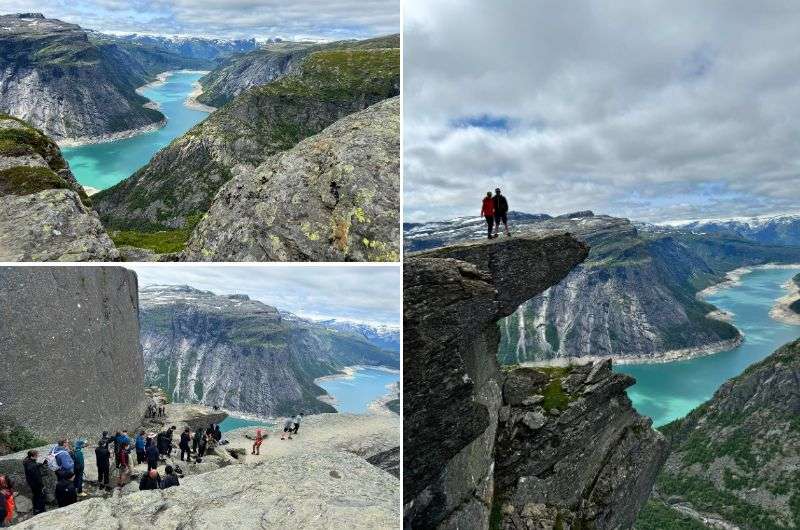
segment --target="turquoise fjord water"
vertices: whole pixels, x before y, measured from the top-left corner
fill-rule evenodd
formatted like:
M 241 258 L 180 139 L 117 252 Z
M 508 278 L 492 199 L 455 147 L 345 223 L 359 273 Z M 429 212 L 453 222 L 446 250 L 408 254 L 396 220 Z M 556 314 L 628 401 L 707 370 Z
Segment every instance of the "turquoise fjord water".
M 317 384 L 337 400 L 334 406 L 338 412 L 344 412 L 360 414 L 368 412 L 368 404 L 388 394 L 388 385 L 399 382 L 399 373 L 371 368 L 358 368 L 352 377 L 342 377 L 320 381 Z
M 229 416 L 220 423 L 220 431 L 225 432 L 244 427 L 259 426 L 275 427 L 275 422 L 252 420 L 233 416 Z
M 653 418 L 654 425 L 659 426 L 682 417 L 712 396 L 723 382 L 741 373 L 750 365 L 763 359 L 783 344 L 800 337 L 800 326 L 784 324 L 771 318 L 769 312 L 776 300 L 787 293 L 782 287 L 799 269 L 771 269 L 757 268 L 742 277 L 740 284 L 721 290 L 705 299 L 721 309 L 734 314 L 733 324 L 744 334 L 744 342 L 732 350 L 694 359 L 674 362 L 616 366 L 614 370 L 634 376 L 638 382 L 627 391 L 638 412 Z
M 207 112 L 190 109 L 183 104 L 194 88 L 193 85 L 203 74 L 199 72 L 189 72 L 179 71 L 168 74 L 164 83 L 149 86 L 141 91 L 144 96 L 160 105 L 160 110 L 167 118 L 167 124 L 158 130 L 137 135 L 133 137 L 104 143 L 87 145 L 76 147 L 64 147 L 62 151 L 78 181 L 83 185 L 100 190 L 110 187 L 131 175 L 150 160 L 155 153 L 209 115 Z

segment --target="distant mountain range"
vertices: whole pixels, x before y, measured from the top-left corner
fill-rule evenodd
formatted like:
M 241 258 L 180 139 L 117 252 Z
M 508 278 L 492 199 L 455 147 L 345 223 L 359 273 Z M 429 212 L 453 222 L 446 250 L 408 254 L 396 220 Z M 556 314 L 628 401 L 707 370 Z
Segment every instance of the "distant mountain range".
M 214 60 L 224 58 L 234 54 L 248 52 L 256 49 L 258 45 L 255 39 L 227 39 L 181 36 L 164 36 L 135 34 L 115 35 L 91 32 L 99 38 L 124 42 L 140 46 L 157 48 L 174 53 L 182 57 L 206 60 L 212 65 Z
M 762 243 L 724 233 L 700 233 L 680 228 L 634 224 L 627 220 L 585 212 L 577 212 L 557 217 L 513 212 L 508 216 L 512 231 L 565 230 L 587 241 L 592 246 L 588 259 L 572 271 L 562 282 L 520 306 L 514 314 L 500 322 L 501 342 L 498 355 L 501 362 L 508 364 L 564 358 L 607 357 L 647 360 L 687 355 L 731 347 L 740 337 L 736 328 L 724 321 L 709 317 L 716 307 L 696 298 L 697 292 L 723 279 L 726 272 L 742 266 L 769 263 L 800 263 L 800 247 Z M 405 224 L 405 246 L 407 251 L 428 249 L 467 239 L 485 239 L 485 224 L 482 218 L 459 218 L 452 221 Z
M 800 245 L 800 214 L 779 215 L 750 217 L 741 217 L 726 219 L 716 219 L 678 222 L 667 225 L 673 228 L 678 228 L 701 234 L 717 234 L 738 237 L 767 244 L 789 245 L 796 246 Z
M 203 403 L 263 415 L 277 415 L 301 412 L 332 412 L 334 408 L 316 398 L 326 392 L 314 383 L 315 378 L 336 373 L 345 367 L 358 364 L 399 368 L 399 351 L 390 351 L 376 345 L 359 332 L 333 330 L 331 325 L 316 323 L 285 313 L 242 294 L 220 295 L 186 286 L 146 286 L 139 290 L 141 338 L 145 362 L 145 383 L 163 387 L 174 401 Z

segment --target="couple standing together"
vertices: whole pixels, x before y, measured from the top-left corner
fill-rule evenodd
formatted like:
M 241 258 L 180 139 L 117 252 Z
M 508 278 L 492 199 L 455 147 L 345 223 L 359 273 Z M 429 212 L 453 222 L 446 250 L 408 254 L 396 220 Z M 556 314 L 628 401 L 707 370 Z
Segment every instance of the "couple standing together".
M 493 197 L 491 192 L 487 192 L 486 196 L 483 200 L 482 204 L 481 215 L 485 218 L 488 225 L 488 238 L 498 237 L 500 223 L 502 222 L 504 226 L 506 235 L 510 236 L 507 223 L 508 204 L 506 198 L 501 194 L 501 190 L 497 188 Z

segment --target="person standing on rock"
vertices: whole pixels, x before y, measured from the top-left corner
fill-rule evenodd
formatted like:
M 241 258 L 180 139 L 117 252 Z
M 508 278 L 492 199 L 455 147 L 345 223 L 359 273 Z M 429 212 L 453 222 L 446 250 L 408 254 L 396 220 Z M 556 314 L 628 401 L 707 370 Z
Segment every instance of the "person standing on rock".
M 281 436 L 281 440 L 284 440 L 288 434 L 288 439 L 292 439 L 291 434 L 293 430 L 293 417 L 288 417 L 284 424 L 283 432 Z
M 117 485 L 121 488 L 128 482 L 130 471 L 130 467 L 128 450 L 129 448 L 128 443 L 123 442 L 120 447 L 119 454 L 119 465 L 118 472 L 119 470 Z
M 303 413 L 298 413 L 300 414 L 296 415 L 293 421 L 293 434 L 297 435 L 297 434 L 299 430 L 300 424 L 303 418 Z
M 146 451 L 146 456 L 148 468 L 148 471 L 152 469 L 157 469 L 158 465 L 160 452 L 153 439 L 148 437 Z
M 214 427 L 213 437 L 218 444 L 222 439 L 222 433 L 218 423 Z
M 145 439 L 145 431 L 140 431 L 135 440 L 135 447 L 137 459 L 137 465 L 142 464 L 145 460 L 145 448 L 146 444 Z
M 59 478 L 55 488 L 55 497 L 59 508 L 68 506 L 77 502 L 77 492 L 74 485 L 74 474 L 62 474 Z
M 45 465 L 37 462 L 38 454 L 37 450 L 29 450 L 26 457 L 23 461 L 23 465 L 25 472 L 26 481 L 32 493 L 33 511 L 34 515 L 45 512 L 47 507 L 45 505 L 46 499 L 44 488 L 44 482 L 42 474 L 42 469 Z
M 188 460 L 191 456 L 190 449 L 190 438 L 191 440 L 190 428 L 186 427 L 181 436 L 179 444 L 180 452 L 180 457 L 181 461 L 184 461 L 184 455 Z
M 173 467 L 168 464 L 165 468 L 165 475 L 161 483 L 162 489 L 168 489 L 169 487 L 178 486 L 180 485 L 178 477 L 175 473 Z
M 121 438 L 121 434 L 118 430 L 113 437 L 113 448 L 115 463 L 115 468 L 119 468 L 120 463 L 119 462 L 119 455 Z
M 493 197 L 495 232 L 495 237 L 499 236 L 499 231 L 500 223 L 503 223 L 505 230 L 506 236 L 510 236 L 507 219 L 508 207 L 508 203 L 505 196 L 502 195 L 500 188 L 495 188 L 495 196 Z
M 161 489 L 161 479 L 156 469 L 150 469 L 147 473 L 143 475 L 139 485 L 139 491 L 150 490 L 154 490 Z
M 74 482 L 78 497 L 84 497 L 88 495 L 83 492 L 83 484 L 85 467 L 85 463 L 83 451 L 86 442 L 82 439 L 78 439 L 75 444 L 75 448 L 73 454 L 74 464 L 75 462 L 74 471 Z
M 259 427 L 256 431 L 256 435 L 254 443 L 252 447 L 251 454 L 254 455 L 260 455 L 260 447 L 263 442 L 262 430 Z
M 202 429 L 198 429 L 194 434 L 192 441 L 192 452 L 196 454 L 198 454 L 200 442 L 203 436 Z
M 108 489 L 110 482 L 110 457 L 111 457 L 107 440 L 104 444 L 102 439 L 101 442 L 95 450 L 97 468 L 98 472 L 98 484 L 102 487 Z
M 210 434 L 202 435 L 199 444 L 197 461 L 204 457 L 207 449 L 208 443 L 209 437 L 210 439 Z
M 74 473 L 74 462 L 72 457 L 68 448 L 68 443 L 67 439 L 61 439 L 55 447 L 51 450 L 51 454 L 55 461 L 56 466 L 55 470 L 57 475 L 68 475 L 72 476 Z
M 482 203 L 481 214 L 485 219 L 487 223 L 488 231 L 488 238 L 491 239 L 493 238 L 494 221 L 494 203 L 491 192 L 487 192 L 487 194 Z

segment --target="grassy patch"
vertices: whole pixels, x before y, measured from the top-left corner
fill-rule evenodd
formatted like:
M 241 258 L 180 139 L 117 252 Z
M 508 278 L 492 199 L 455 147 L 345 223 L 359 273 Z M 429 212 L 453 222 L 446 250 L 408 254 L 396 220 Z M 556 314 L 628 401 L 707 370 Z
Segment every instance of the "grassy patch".
M 634 530 L 706 530 L 707 527 L 688 516 L 680 513 L 672 509 L 660 501 L 654 500 L 649 500 L 639 514 L 634 526 Z
M 43 167 L 17 166 L 0 171 L 0 193 L 4 194 L 19 195 L 27 195 L 50 189 L 70 189 L 69 184 L 61 177 L 50 169 Z
M 111 231 L 109 234 L 116 246 L 131 246 L 151 250 L 159 254 L 178 252 L 184 249 L 190 235 L 191 231 L 184 229 L 177 229 L 152 232 L 145 232 L 133 230 L 123 230 Z
M 22 426 L 6 426 L 0 425 L 0 448 L 6 448 L 10 452 L 15 452 L 31 448 L 39 447 L 47 444 L 47 441 L 38 437 Z

